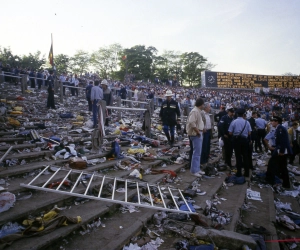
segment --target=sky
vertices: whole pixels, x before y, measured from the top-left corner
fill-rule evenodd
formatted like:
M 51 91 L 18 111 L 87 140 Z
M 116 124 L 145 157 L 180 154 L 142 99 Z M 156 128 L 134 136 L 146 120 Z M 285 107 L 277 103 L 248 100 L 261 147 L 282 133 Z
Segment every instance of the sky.
M 182 52 L 198 52 L 214 65 L 213 71 L 271 75 L 281 75 L 287 73 L 300 74 L 300 33 L 299 29 L 300 19 L 300 0 L 294 0 L 146 0 L 53 0 L 49 1 L 39 0 L 0 0 L 0 20 L 1 26 L 0 47 L 10 47 L 13 53 L 19 55 L 33 53 L 39 49 L 47 58 L 51 44 L 51 32 L 53 36 L 54 55 L 62 53 L 71 56 L 78 50 L 92 52 L 102 47 L 117 43 L 126 49 L 136 45 L 154 46 L 160 55 L 165 50 L 170 50 Z

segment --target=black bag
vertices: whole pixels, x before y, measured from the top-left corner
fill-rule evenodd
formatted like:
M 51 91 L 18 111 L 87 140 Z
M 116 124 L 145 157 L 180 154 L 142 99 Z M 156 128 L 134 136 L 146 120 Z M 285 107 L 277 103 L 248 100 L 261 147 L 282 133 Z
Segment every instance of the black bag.
M 205 169 L 205 175 L 209 176 L 218 175 L 218 173 L 215 167 L 213 166 L 215 165 L 207 165 L 207 167 Z
M 196 195 L 196 190 L 188 189 L 187 189 L 183 191 L 183 195 L 186 196 L 191 197 L 195 197 Z

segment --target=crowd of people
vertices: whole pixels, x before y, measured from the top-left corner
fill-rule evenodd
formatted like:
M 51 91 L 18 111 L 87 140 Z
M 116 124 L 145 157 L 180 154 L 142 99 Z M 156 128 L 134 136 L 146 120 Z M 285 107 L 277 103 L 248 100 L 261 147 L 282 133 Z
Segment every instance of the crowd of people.
M 69 87 L 71 96 L 77 96 L 81 86 L 88 102 L 88 110 L 92 112 L 93 116 L 94 127 L 97 127 L 98 116 L 97 105 L 100 100 L 105 100 L 106 105 L 112 105 L 115 96 L 120 96 L 125 106 L 127 97 L 140 102 L 139 106 L 143 109 L 145 101 L 152 99 L 155 107 L 160 109 L 160 115 L 163 125 L 163 130 L 170 145 L 173 146 L 175 141 L 174 136 L 175 130 L 181 127 L 180 120 L 182 114 L 187 116 L 185 131 L 189 138 L 190 144 L 190 172 L 194 175 L 199 177 L 204 174 L 203 169 L 209 160 L 211 135 L 215 124 L 217 124 L 218 136 L 223 144 L 223 159 L 228 167 L 237 169 L 236 177 L 249 176 L 249 171 L 253 169 L 252 158 L 253 153 L 271 152 L 266 179 L 273 185 L 275 175 L 283 179 L 283 187 L 290 188 L 287 164 L 293 164 L 296 157 L 300 152 L 299 143 L 299 120 L 300 102 L 298 89 L 279 89 L 266 93 L 255 93 L 254 91 L 233 89 L 211 89 L 177 86 L 139 81 L 135 81 L 133 75 L 129 75 L 124 82 L 107 79 L 101 79 L 96 73 L 88 72 L 79 76 L 75 74 L 65 72 L 58 76 L 53 75 L 53 71 L 12 68 L 7 65 L 0 69 L 5 75 L 5 81 L 18 84 L 19 79 L 13 76 L 28 75 L 28 83 L 30 87 L 40 89 L 43 85 L 48 87 L 48 96 L 47 107 L 55 110 L 54 95 L 54 78 L 63 84 L 63 95 L 67 95 L 65 89 Z M 232 160 L 233 152 L 235 152 L 236 166 L 232 166 Z M 212 115 L 211 110 L 220 111 Z

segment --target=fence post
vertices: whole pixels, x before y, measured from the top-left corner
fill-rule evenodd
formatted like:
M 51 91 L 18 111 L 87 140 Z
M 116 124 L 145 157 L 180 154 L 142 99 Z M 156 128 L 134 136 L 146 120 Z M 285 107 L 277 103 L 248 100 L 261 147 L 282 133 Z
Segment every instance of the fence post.
M 63 82 L 60 82 L 60 102 L 63 103 Z
M 23 95 L 25 92 L 26 89 L 27 91 L 27 75 L 24 75 L 22 76 L 21 89 Z
M 4 81 L 4 74 L 3 76 L 4 72 L 5 71 L 0 71 L 0 83 L 3 83 Z
M 150 106 L 150 114 L 153 114 L 154 112 L 154 99 L 151 99 L 149 104 Z
M 144 115 L 145 123 L 145 133 L 146 137 L 151 138 L 151 118 L 149 110 L 146 110 Z
M 128 99 L 131 100 L 132 100 L 132 91 L 128 91 Z M 132 108 L 132 102 L 129 102 L 129 108 Z
M 102 109 L 103 117 L 103 126 L 106 122 L 106 117 L 107 119 L 106 114 L 106 101 L 104 100 L 100 100 L 101 105 Z
M 117 101 L 117 107 L 121 107 L 121 97 L 119 96 L 118 95 L 116 99 Z M 118 112 L 118 120 L 122 119 L 121 118 L 121 111 L 120 110 L 116 112 Z

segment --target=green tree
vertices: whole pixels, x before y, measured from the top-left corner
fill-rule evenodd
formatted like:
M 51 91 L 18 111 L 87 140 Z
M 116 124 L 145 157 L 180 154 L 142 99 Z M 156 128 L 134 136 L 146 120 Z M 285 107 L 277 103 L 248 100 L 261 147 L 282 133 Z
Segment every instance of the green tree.
M 119 58 L 118 55 L 122 49 L 121 45 L 119 44 L 113 44 L 106 47 L 102 47 L 100 48 L 91 55 L 91 64 L 96 70 L 100 72 L 100 76 L 107 79 L 109 77 L 113 76 L 117 70 L 118 62 Z
M 181 57 L 182 56 L 181 52 L 177 51 L 175 51 L 169 50 L 171 51 L 165 50 L 162 56 L 166 58 L 168 63 L 167 65 L 169 74 L 168 79 L 177 80 L 178 82 L 182 81 L 182 69 L 183 67 Z
M 152 68 L 153 76 L 154 78 L 158 78 L 160 81 L 164 81 L 164 80 L 169 78 L 169 74 L 168 63 L 167 59 L 162 56 L 155 56 L 153 62 Z
M 81 74 L 89 70 L 90 62 L 90 56 L 88 52 L 82 50 L 78 50 L 73 57 L 70 58 L 70 67 L 72 71 L 78 74 Z
M 63 54 L 59 54 L 55 56 L 54 57 L 54 63 L 56 68 L 57 74 L 60 74 L 64 72 L 67 72 L 70 64 L 70 59 L 68 55 Z
M 120 72 L 119 76 L 125 77 L 123 76 L 127 73 L 131 73 L 135 75 L 135 79 L 139 80 L 152 78 L 153 74 L 152 70 L 152 66 L 153 60 L 157 52 L 156 48 L 152 46 L 147 47 L 147 48 L 143 45 L 137 45 L 133 47 L 128 49 L 124 49 L 122 55 L 120 55 Z M 127 56 L 125 60 L 121 60 L 123 56 Z
M 188 52 L 190 53 L 185 52 L 187 53 L 183 53 L 181 57 L 182 67 L 183 73 L 182 71 L 182 76 L 184 80 L 184 82 L 188 83 L 189 86 L 198 85 L 202 84 L 201 83 L 201 72 L 205 70 L 209 70 L 215 66 L 209 62 L 208 63 L 206 58 L 205 58 L 197 52 Z
M 9 64 L 11 67 L 15 67 L 20 65 L 21 59 L 18 55 L 14 55 L 9 47 L 7 48 L 3 47 L 5 48 L 0 47 L 0 61 L 1 61 L 3 65 Z
M 41 56 L 41 52 L 39 51 L 38 50 L 35 54 L 29 53 L 29 55 L 23 55 L 21 59 L 20 65 L 23 67 L 28 68 L 35 69 L 35 70 L 39 69 L 45 64 L 46 60 L 45 61 L 45 56 Z

